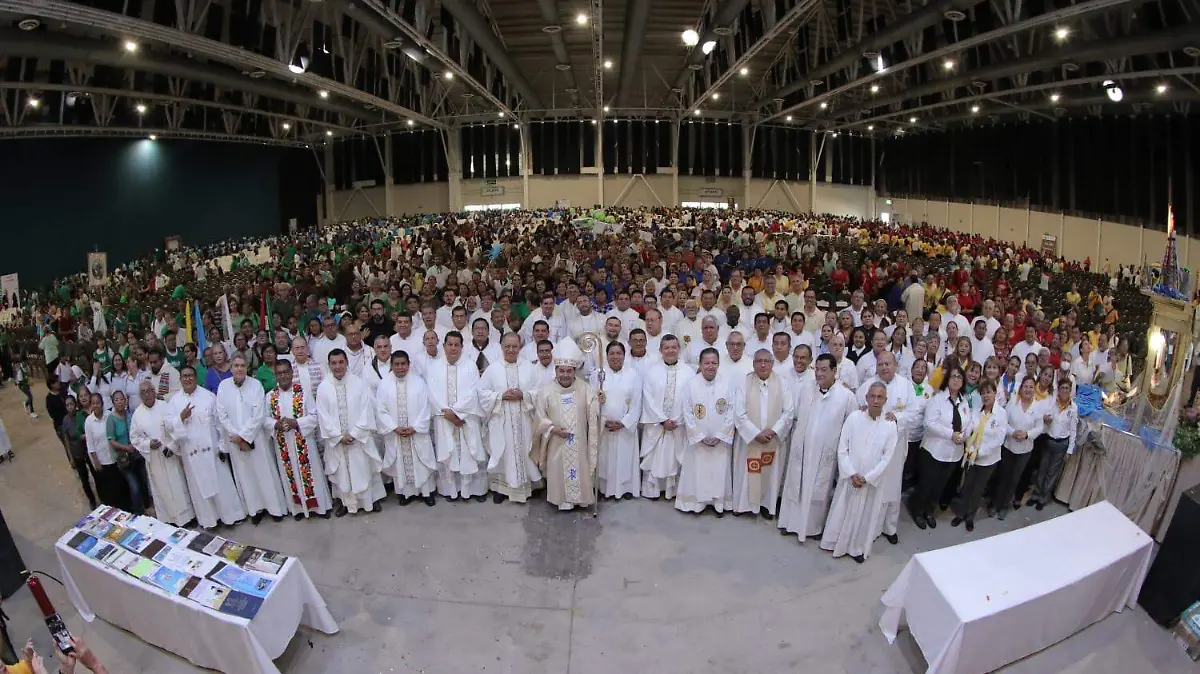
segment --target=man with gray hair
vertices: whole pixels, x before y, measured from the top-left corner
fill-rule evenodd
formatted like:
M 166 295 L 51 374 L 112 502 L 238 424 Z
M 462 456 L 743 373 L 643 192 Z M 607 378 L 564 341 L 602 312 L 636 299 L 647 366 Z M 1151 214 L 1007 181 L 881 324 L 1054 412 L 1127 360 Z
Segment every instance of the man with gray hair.
M 694 339 L 688 346 L 684 355 L 684 361 L 695 369 L 699 369 L 700 354 L 706 349 L 710 348 L 720 350 L 719 338 L 720 334 L 720 321 L 715 315 L 707 315 L 701 321 L 701 327 L 699 339 Z
M 733 507 L 735 514 L 762 512 L 765 519 L 772 519 L 775 515 L 788 448 L 787 437 L 795 417 L 792 389 L 785 380 L 773 371 L 775 359 L 770 351 L 761 348 L 753 354 L 753 372 L 734 384 L 734 417 L 738 435 L 734 445 L 733 494 Z
M 239 354 L 234 356 L 232 363 L 232 376 L 220 383 L 217 392 L 216 413 L 221 451 L 231 457 L 234 476 L 252 522 L 257 525 L 266 513 L 270 513 L 278 522 L 288 512 L 274 454 L 265 437 L 264 424 L 266 412 L 266 401 L 264 389 L 256 379 L 247 376 L 246 359 Z

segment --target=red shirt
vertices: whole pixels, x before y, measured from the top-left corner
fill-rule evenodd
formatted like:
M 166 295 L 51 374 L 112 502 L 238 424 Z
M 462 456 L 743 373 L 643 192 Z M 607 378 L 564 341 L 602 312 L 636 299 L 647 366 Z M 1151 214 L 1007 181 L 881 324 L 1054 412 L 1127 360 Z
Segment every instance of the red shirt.
M 970 294 L 959 293 L 957 296 L 962 314 L 966 315 L 971 313 L 974 311 L 976 303 L 975 298 Z
M 850 278 L 848 272 L 844 269 L 836 269 L 830 274 L 831 281 L 837 290 L 842 290 L 848 285 Z

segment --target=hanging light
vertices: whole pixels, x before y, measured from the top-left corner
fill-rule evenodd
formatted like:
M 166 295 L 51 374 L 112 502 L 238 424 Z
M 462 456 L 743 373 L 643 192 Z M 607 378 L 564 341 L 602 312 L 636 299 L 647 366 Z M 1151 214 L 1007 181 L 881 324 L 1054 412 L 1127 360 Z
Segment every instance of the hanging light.
M 716 45 L 715 40 L 709 40 L 701 45 L 701 50 L 704 55 L 708 55 L 712 52 Z
M 144 114 L 147 109 L 145 104 L 139 103 L 135 106 L 136 113 L 140 114 Z
M 289 131 L 291 127 L 290 123 L 286 122 L 285 122 L 281 124 L 283 131 Z
M 584 25 L 588 23 L 588 16 L 582 13 L 578 13 L 575 20 L 578 25 Z
M 306 72 L 309 66 L 310 60 L 310 52 L 307 44 L 301 42 L 298 46 L 294 55 L 288 66 L 289 70 L 295 74 L 302 74 Z
M 128 52 L 133 53 L 138 50 L 138 43 L 131 40 L 129 40 L 124 43 L 124 49 Z
M 744 77 L 749 75 L 749 71 L 748 67 L 742 67 L 740 70 L 739 74 Z
M 1108 97 L 1113 103 L 1120 102 L 1123 98 L 1123 90 L 1112 80 L 1105 80 L 1102 85 L 1105 89 Z
M 1069 35 L 1069 29 L 1065 27 L 1058 27 L 1054 32 L 1054 36 L 1056 40 L 1060 42 L 1065 40 Z
M 688 29 L 683 31 L 682 36 L 682 40 L 685 45 L 689 47 L 694 47 L 699 41 L 699 34 L 693 29 Z
M 319 90 L 318 92 L 318 96 L 322 99 L 328 99 L 330 93 L 326 90 Z

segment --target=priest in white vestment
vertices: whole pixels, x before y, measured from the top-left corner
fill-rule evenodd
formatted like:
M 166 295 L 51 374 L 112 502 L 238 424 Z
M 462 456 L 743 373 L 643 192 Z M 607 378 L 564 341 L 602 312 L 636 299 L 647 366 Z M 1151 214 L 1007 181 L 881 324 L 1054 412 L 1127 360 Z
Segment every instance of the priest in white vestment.
M 598 454 L 600 405 L 596 393 L 584 380 L 577 378 L 575 374 L 583 362 L 583 354 L 573 340 L 563 339 L 556 345 L 554 354 L 555 380 L 538 389 L 534 402 L 534 460 L 546 480 L 546 500 L 561 510 L 570 510 L 577 506 L 587 506 L 595 503 L 595 477 Z
M 679 460 L 687 443 L 686 429 L 683 423 L 682 393 L 688 380 L 694 375 L 694 370 L 680 362 L 681 342 L 673 335 L 665 335 L 659 345 L 662 362 L 648 369 L 643 388 L 641 464 L 642 474 L 641 496 L 655 500 L 662 496 L 673 500 L 680 465 Z
M 228 455 L 222 452 L 222 445 L 217 437 L 216 395 L 198 385 L 195 368 L 185 364 L 180 370 L 181 390 L 165 403 L 164 420 L 171 440 L 182 463 L 193 508 L 199 526 L 208 529 L 216 526 L 219 521 L 226 525 L 233 525 L 246 518 L 247 513 L 228 464 Z
M 427 385 L 422 378 L 411 371 L 411 361 L 407 352 L 399 351 L 391 355 L 391 375 L 380 382 L 375 391 L 378 429 L 382 436 L 384 445 L 383 472 L 391 477 L 399 504 L 405 505 L 418 498 L 423 499 L 427 506 L 433 506 L 437 461 L 431 434 L 432 410 Z
M 861 564 L 870 555 L 873 540 L 877 536 L 876 525 L 883 508 L 882 479 L 894 452 L 898 439 L 896 423 L 885 418 L 883 408 L 887 398 L 888 387 L 880 381 L 871 384 L 866 396 L 867 411 L 854 411 L 844 423 L 837 451 L 839 476 L 836 490 L 820 545 L 822 549 L 832 551 L 834 557 L 848 555 Z
M 735 330 L 728 334 L 725 341 L 725 352 L 720 359 L 719 376 L 728 379 L 732 384 L 734 391 L 744 381 L 745 377 L 753 371 L 753 358 L 745 354 L 746 344 L 745 335 L 740 331 Z
M 156 399 L 155 388 L 150 380 L 142 380 L 139 386 L 139 394 L 142 404 L 134 413 L 130 423 L 129 434 L 130 442 L 145 459 L 151 495 L 158 520 L 183 527 L 196 518 L 181 460 L 172 448 L 164 420 L 169 407 Z
M 483 443 L 480 421 L 482 415 L 478 402 L 479 375 L 474 363 L 465 362 L 462 358 L 462 337 L 456 333 L 448 333 L 443 342 L 443 357 L 429 363 L 425 378 L 429 388 L 433 417 L 432 425 L 438 466 L 437 485 L 438 493 L 448 500 L 475 497 L 477 501 L 483 502 L 489 489 L 486 467 L 487 456 Z
M 880 524 L 880 532 L 892 544 L 898 544 L 898 525 L 901 503 L 903 468 L 908 452 L 908 437 L 914 415 L 920 410 L 911 381 L 897 373 L 897 362 L 894 354 L 888 350 L 876 356 L 876 374 L 859 387 L 856 398 L 860 408 L 867 406 L 867 397 L 872 383 L 879 382 L 885 384 L 887 397 L 883 410 L 884 418 L 897 424 L 898 442 L 881 482 L 880 491 L 883 499 L 884 511 Z
M 463 358 L 470 363 L 474 363 L 480 376 L 493 363 L 499 362 L 502 358 L 500 343 L 491 340 L 491 328 L 487 321 L 482 319 L 476 319 L 471 328 L 471 338 L 464 347 Z
M 718 518 L 723 517 L 725 511 L 733 507 L 733 493 L 730 460 L 735 431 L 734 400 L 738 383 L 733 378 L 719 376 L 720 357 L 716 349 L 708 349 L 699 355 L 700 373 L 686 382 L 681 393 L 687 443 L 682 454 L 679 480 L 674 508 L 684 512 L 699 513 L 711 506 Z
M 837 381 L 833 355 L 823 354 L 817 358 L 814 368 L 815 379 L 811 385 L 800 386 L 797 392 L 795 406 L 797 416 L 791 442 L 778 522 L 781 533 L 797 533 L 802 544 L 808 536 L 820 539 L 832 496 L 837 465 L 836 452 L 842 426 L 849 414 L 857 409 L 854 393 Z
M 334 511 L 336 518 L 361 511 L 380 512 L 380 503 L 386 496 L 380 472 L 383 466 L 383 458 L 374 440 L 375 424 L 374 397 L 363 381 L 349 372 L 349 361 L 344 351 L 336 348 L 329 352 L 330 376 L 317 388 L 316 399 L 320 434 L 325 444 L 324 460 L 326 472 L 332 485 L 333 496 L 342 502 Z
M 291 352 L 293 368 L 295 372 L 295 377 L 305 391 L 315 392 L 325 376 L 325 365 L 310 358 L 307 340 L 302 336 L 298 336 L 292 340 Z
M 519 503 L 525 503 L 542 477 L 531 456 L 533 445 L 533 402 L 536 391 L 545 383 L 539 379 L 535 364 L 520 361 L 518 357 L 521 349 L 519 334 L 510 331 L 501 338 L 502 359 L 492 363 L 484 372 L 478 387 L 479 406 L 486 426 L 486 445 L 490 486 L 495 503 L 501 503 L 507 498 Z
M 317 450 L 317 430 L 319 423 L 314 392 L 306 390 L 295 378 L 291 365 L 284 361 L 277 361 L 274 367 L 277 386 L 266 394 L 265 434 L 273 446 L 278 462 L 278 468 L 287 505 L 296 520 L 315 514 L 328 519 L 332 506 L 332 498 L 321 456 Z
M 277 461 L 263 431 L 265 411 L 265 393 L 261 384 L 256 379 L 248 377 L 245 358 L 235 354 L 232 365 L 233 376 L 221 382 L 218 387 L 216 411 L 221 439 L 226 452 L 230 455 L 235 479 L 253 524 L 260 522 L 266 511 L 278 521 L 288 512 L 278 472 Z
M 597 334 L 601 332 L 606 317 L 594 311 L 591 298 L 585 295 L 581 295 L 576 304 L 577 314 L 569 324 L 569 336 L 576 341 L 583 333 L 592 332 Z
M 625 364 L 625 346 L 619 342 L 610 342 L 606 347 L 606 361 L 603 368 L 592 372 L 591 381 L 601 406 L 601 430 L 599 440 L 598 477 L 598 490 L 603 496 L 614 499 L 632 498 L 640 495 L 640 462 L 639 421 L 641 417 L 643 389 L 642 378 L 633 368 Z
M 787 436 L 795 417 L 792 391 L 783 378 L 774 373 L 774 358 L 770 352 L 760 350 L 753 355 L 753 372 L 745 377 L 734 390 L 734 413 L 738 434 L 734 447 L 733 471 L 734 512 L 757 514 L 761 512 L 766 519 L 774 518 L 788 452 Z

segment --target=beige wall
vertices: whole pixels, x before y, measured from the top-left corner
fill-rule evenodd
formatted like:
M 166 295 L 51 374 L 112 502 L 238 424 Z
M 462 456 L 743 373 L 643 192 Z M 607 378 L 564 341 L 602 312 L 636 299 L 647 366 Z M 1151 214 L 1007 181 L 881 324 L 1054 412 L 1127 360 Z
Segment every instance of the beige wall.
M 1106 260 L 1114 266 L 1121 264 L 1139 264 L 1144 260 L 1154 264 L 1160 260 L 1165 248 L 1166 236 L 1164 232 L 1107 221 L 1075 217 L 1058 213 L 936 200 L 903 199 L 879 197 L 876 202 L 877 212 L 888 212 L 894 222 L 927 222 L 931 225 L 967 233 L 978 234 L 1040 249 L 1042 236 L 1048 234 L 1058 237 L 1059 253 L 1067 258 L 1081 261 L 1090 257 L 1095 268 L 1100 269 Z M 1194 245 L 1188 237 L 1179 237 L 1177 255 L 1181 264 L 1192 269 L 1200 268 L 1200 242 Z

